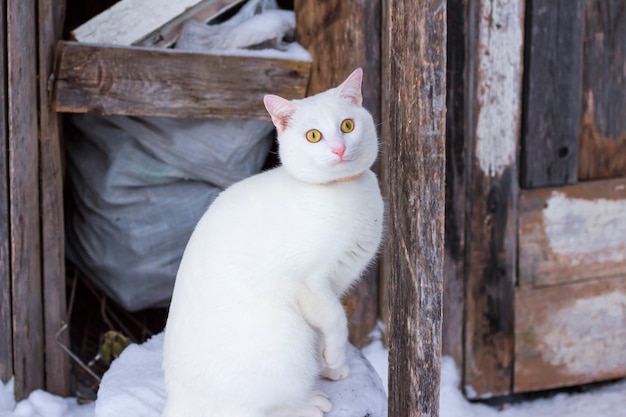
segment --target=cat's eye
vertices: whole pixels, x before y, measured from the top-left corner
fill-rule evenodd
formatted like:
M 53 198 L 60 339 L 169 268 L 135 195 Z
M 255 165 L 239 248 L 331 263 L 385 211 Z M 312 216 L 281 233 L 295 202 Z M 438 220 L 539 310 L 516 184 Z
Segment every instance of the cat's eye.
M 346 119 L 344 120 L 343 120 L 340 127 L 342 132 L 345 133 L 349 133 L 353 131 L 355 126 L 354 123 L 355 122 L 351 119 Z
M 319 142 L 322 138 L 322 134 L 319 130 L 315 129 L 310 130 L 306 132 L 306 137 L 309 142 L 314 143 L 315 143 Z

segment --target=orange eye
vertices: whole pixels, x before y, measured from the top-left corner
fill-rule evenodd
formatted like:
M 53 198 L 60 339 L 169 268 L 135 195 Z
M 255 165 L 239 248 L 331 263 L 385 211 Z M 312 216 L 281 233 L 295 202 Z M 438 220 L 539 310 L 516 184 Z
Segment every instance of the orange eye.
M 353 120 L 351 119 L 347 119 L 343 120 L 340 127 L 342 132 L 345 133 L 349 133 L 353 131 L 355 126 Z
M 310 130 L 306 132 L 306 137 L 309 142 L 314 143 L 315 143 L 319 142 L 322 138 L 322 134 L 319 130 L 315 129 Z

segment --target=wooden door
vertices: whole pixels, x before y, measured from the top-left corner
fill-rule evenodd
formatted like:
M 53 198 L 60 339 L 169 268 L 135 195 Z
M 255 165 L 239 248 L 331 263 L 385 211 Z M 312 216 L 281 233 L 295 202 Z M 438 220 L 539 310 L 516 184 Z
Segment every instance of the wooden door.
M 472 399 L 553 388 L 626 376 L 626 242 L 626 32 L 626 3 L 618 0 L 500 1 L 449 1 L 448 86 L 446 245 L 444 313 L 444 349 L 461 364 L 465 394 Z

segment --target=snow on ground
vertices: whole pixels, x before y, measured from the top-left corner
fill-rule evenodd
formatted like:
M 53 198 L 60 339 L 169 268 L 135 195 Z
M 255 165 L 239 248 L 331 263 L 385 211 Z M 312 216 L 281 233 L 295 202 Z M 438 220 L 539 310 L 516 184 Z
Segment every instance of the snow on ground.
M 442 364 L 441 401 L 440 417 L 619 417 L 626 417 L 626 379 L 616 383 L 608 385 L 579 394 L 559 394 L 547 398 L 508 405 L 502 410 L 479 403 L 471 403 L 466 400 L 458 389 L 459 373 L 452 359 L 444 356 Z M 94 404 L 78 405 L 74 398 L 62 398 L 40 390 L 34 392 L 26 399 L 16 404 L 13 398 L 13 383 L 0 384 L 0 417 L 94 417 Z M 378 337 L 362 351 L 385 382 L 387 373 L 387 352 Z M 123 417 L 133 417 L 128 409 Z

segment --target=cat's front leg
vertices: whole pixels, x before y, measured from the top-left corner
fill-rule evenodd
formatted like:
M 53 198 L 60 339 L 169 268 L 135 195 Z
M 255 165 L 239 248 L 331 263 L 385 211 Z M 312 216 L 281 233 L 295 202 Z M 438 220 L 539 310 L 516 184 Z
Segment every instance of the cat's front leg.
M 320 331 L 322 338 L 322 358 L 325 365 L 321 375 L 329 379 L 338 380 L 347 377 L 349 373 L 349 368 L 346 363 L 346 347 L 348 335 L 347 319 L 339 298 L 322 279 L 303 285 L 298 294 L 298 303 L 304 317 L 309 324 Z

